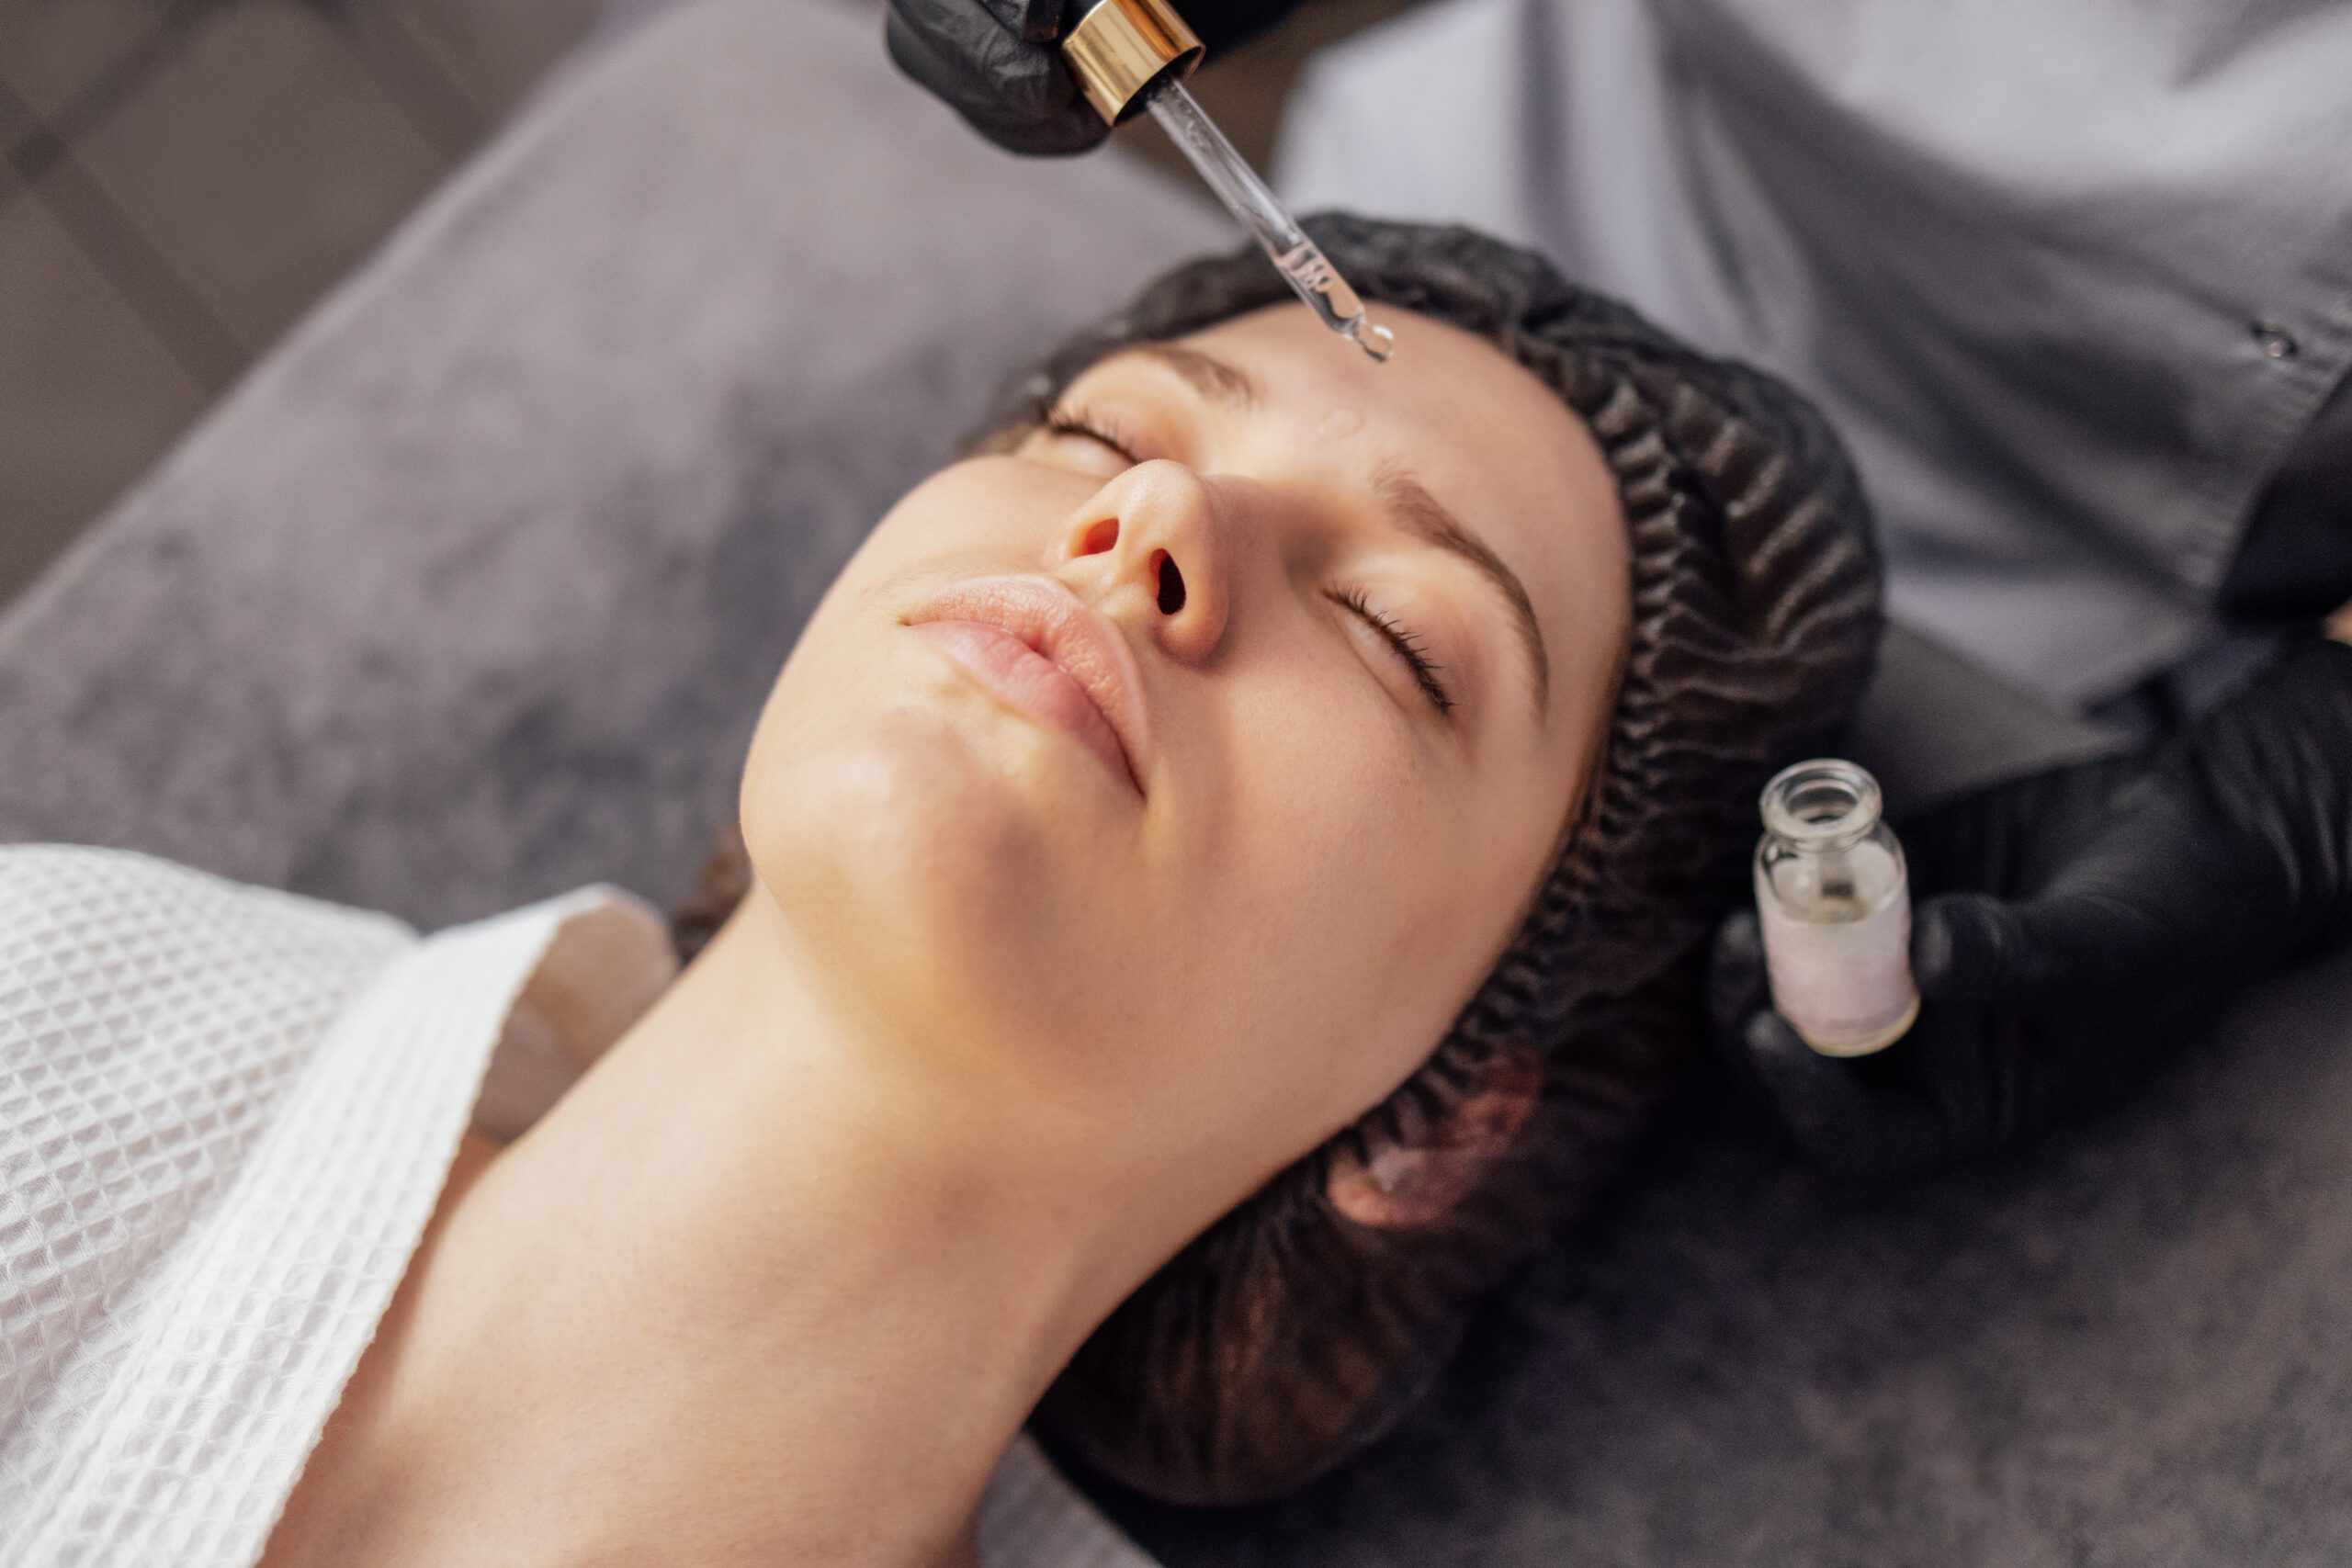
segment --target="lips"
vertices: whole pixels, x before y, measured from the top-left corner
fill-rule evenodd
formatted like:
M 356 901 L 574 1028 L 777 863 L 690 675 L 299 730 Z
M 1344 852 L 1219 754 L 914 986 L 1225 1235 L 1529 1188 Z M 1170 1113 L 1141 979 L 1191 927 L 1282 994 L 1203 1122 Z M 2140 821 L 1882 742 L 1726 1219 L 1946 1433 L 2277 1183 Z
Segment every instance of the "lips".
M 971 579 L 935 594 L 904 620 L 908 629 L 933 644 L 1012 707 L 1070 736 L 1101 759 L 1115 776 L 1140 793 L 1149 755 L 1140 679 L 1132 652 L 1119 632 L 1057 581 L 1038 575 Z

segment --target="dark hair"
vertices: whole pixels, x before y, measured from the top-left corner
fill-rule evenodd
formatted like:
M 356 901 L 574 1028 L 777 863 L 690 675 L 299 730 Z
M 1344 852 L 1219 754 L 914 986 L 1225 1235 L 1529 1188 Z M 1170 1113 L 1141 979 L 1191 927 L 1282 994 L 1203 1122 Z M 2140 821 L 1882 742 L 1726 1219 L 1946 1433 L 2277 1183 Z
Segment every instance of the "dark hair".
M 1521 930 L 1428 1061 L 1390 1097 L 1210 1226 L 1136 1291 L 1085 1342 L 1038 1406 L 1034 1424 L 1057 1454 L 1171 1502 L 1231 1503 L 1269 1495 L 1312 1477 L 1385 1431 L 1443 1364 L 1474 1303 L 1544 1242 L 1610 1176 L 1700 1038 L 1700 956 L 1720 917 L 1740 897 L 1758 790 L 1778 766 L 1817 749 L 1846 721 L 1869 671 L 1879 628 L 1879 570 L 1861 491 L 1838 440 L 1808 403 L 1768 375 L 1691 352 L 1623 306 L 1570 284 L 1538 255 L 1472 231 L 1320 214 L 1306 226 L 1361 295 L 1466 329 L 1515 358 L 1582 417 L 1614 477 L 1630 536 L 1632 621 L 1620 689 L 1589 802 Z M 1436 1222 L 1404 1229 L 1366 1227 L 1340 1215 L 1325 1195 L 1332 1158 L 1411 1140 L 1513 1055 L 1541 1064 L 1538 1105 L 1476 1188 Z M 1026 430 L 1084 369 L 1126 344 L 1172 339 L 1290 297 L 1280 276 L 1254 248 L 1193 263 L 1162 276 L 1117 315 L 1072 337 L 1006 389 L 987 431 Z

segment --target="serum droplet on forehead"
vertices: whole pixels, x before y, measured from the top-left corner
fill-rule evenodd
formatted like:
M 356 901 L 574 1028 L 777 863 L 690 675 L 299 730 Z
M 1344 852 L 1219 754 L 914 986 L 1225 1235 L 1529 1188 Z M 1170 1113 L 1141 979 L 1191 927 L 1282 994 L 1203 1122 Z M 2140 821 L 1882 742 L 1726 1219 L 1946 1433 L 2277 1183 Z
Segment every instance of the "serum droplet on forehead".
M 1334 440 L 1342 439 L 1357 433 L 1363 428 L 1363 421 L 1360 409 L 1343 406 L 1330 410 L 1315 427 L 1315 434 L 1317 437 Z

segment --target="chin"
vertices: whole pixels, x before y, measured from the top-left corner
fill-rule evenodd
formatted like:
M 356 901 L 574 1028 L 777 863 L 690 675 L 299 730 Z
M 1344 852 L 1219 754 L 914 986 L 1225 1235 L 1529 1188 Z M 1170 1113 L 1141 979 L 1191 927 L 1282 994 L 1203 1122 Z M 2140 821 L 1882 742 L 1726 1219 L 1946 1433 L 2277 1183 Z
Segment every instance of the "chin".
M 1102 886 L 1082 854 L 1088 819 L 1102 816 L 1091 778 L 1069 776 L 1094 760 L 996 711 L 957 713 L 929 703 L 891 707 L 861 722 L 853 735 L 788 746 L 756 746 L 743 792 L 746 842 L 762 882 L 830 976 L 848 982 L 886 1011 L 944 1012 L 960 1029 L 980 1017 L 1033 1018 L 1062 987 L 1074 939 L 1100 927 L 1085 905 Z

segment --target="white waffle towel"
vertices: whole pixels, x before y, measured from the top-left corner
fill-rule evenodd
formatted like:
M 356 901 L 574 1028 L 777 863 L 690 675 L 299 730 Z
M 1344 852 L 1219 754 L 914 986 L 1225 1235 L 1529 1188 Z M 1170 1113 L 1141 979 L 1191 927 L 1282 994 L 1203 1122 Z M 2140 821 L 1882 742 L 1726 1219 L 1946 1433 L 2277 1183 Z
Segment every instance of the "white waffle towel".
M 660 920 L 628 895 L 595 887 L 424 939 L 395 919 L 247 886 L 126 852 L 52 846 L 0 847 L 0 1564 L 245 1568 L 254 1561 L 408 1264 L 469 1120 L 501 1136 L 527 1125 L 625 1025 L 669 973 Z M 1005 1459 L 981 1514 L 988 1568 L 1149 1568 L 1146 1558 L 1073 1491 L 1023 1438 Z

